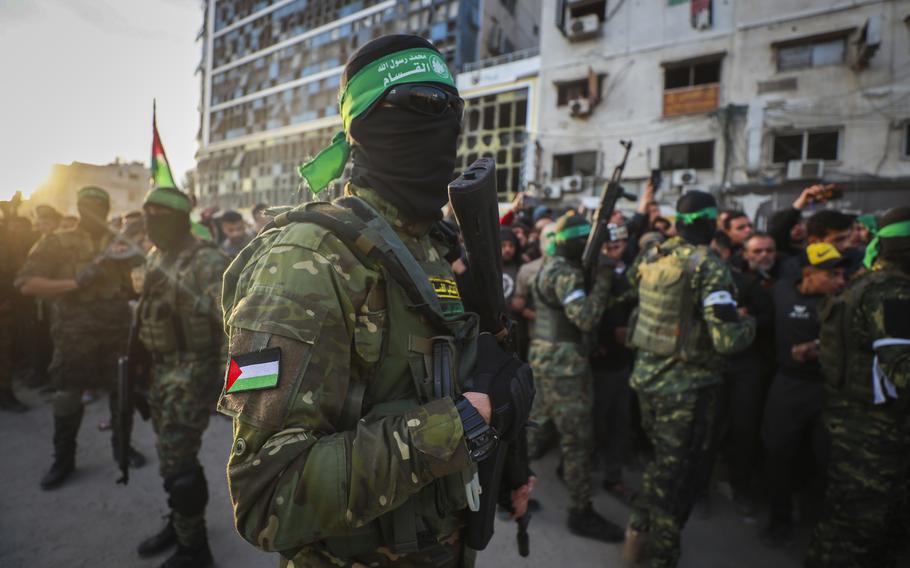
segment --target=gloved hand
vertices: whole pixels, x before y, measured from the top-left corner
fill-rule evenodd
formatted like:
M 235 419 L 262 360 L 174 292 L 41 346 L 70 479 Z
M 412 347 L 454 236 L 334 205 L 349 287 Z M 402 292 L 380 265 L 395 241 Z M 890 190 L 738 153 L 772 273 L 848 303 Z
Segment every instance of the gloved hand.
M 465 390 L 483 393 L 490 397 L 492 409 L 491 425 L 497 429 L 502 439 L 509 441 L 513 440 L 528 421 L 535 393 L 532 372 L 530 366 L 520 361 L 515 355 L 508 353 L 501 348 L 490 333 L 481 333 L 478 339 L 476 364 L 472 375 L 465 386 Z
M 104 275 L 104 268 L 102 260 L 95 260 L 77 273 L 75 279 L 77 286 L 81 289 L 92 285 L 99 281 Z

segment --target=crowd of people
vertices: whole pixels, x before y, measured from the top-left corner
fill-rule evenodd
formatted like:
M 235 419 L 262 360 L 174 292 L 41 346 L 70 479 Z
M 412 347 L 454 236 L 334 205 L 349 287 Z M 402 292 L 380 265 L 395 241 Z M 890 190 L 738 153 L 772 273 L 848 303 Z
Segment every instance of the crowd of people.
M 163 568 L 212 566 L 205 521 L 209 487 L 197 452 L 214 408 L 233 419 L 227 475 L 238 535 L 264 551 L 281 553 L 287 565 L 469 567 L 491 536 L 485 523 L 464 526 L 469 512 L 484 503 L 483 461 L 526 440 L 532 462 L 558 445 L 560 474 L 570 495 L 567 529 L 582 537 L 623 544 L 626 560 L 661 568 L 678 565 L 682 530 L 693 508 L 708 511 L 716 483 L 724 483 L 742 520 L 755 523 L 767 511 L 758 535 L 769 546 L 791 545 L 795 518 L 818 518 L 805 564 L 810 567 L 894 566 L 907 532 L 910 430 L 905 399 L 910 377 L 910 207 L 897 207 L 879 217 L 841 213 L 835 185 L 808 186 L 788 209 L 775 213 L 761 233 L 742 210 L 720 210 L 713 194 L 693 189 L 682 194 L 665 217 L 649 183 L 633 213 L 611 212 L 605 242 L 590 267 L 582 262 L 589 235 L 604 222 L 583 209 L 557 209 L 520 194 L 500 220 L 503 299 L 516 326 L 517 355 L 505 350 L 497 314 L 471 313 L 471 298 L 487 294 L 458 237 L 458 227 L 440 215 L 448 198 L 464 104 L 437 48 L 418 36 L 390 35 L 365 43 L 345 65 L 339 98 L 345 133 L 298 170 L 316 194 L 353 165 L 343 198 L 286 208 L 282 215 L 257 204 L 250 224 L 239 212 L 206 210 L 193 221 L 193 198 L 173 187 L 152 187 L 139 211 L 110 218 L 110 196 L 102 187 L 86 186 L 76 193 L 78 216 L 69 220 L 48 206 L 35 207 L 35 226 L 5 203 L 0 255 L 0 409 L 26 411 L 13 392 L 12 370 L 33 385 L 51 384 L 53 462 L 39 483 L 47 491 L 71 482 L 87 391 L 109 392 L 113 461 L 139 468 L 146 458 L 128 444 L 132 411 L 121 407 L 113 387 L 118 369 L 136 379 L 156 436 L 156 451 L 169 510 L 165 525 L 137 546 L 140 557 L 175 550 Z M 537 478 L 513 453 L 500 487 L 514 519 L 524 519 Z M 603 488 L 633 509 L 625 530 L 593 509 L 594 469 L 601 471 Z M 647 462 L 639 484 L 628 472 L 640 459 Z

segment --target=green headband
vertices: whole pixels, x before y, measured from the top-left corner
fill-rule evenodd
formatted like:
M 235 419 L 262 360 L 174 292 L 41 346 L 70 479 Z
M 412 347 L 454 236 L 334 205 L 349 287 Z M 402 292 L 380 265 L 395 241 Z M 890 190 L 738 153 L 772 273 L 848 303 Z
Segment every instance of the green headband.
M 857 217 L 857 221 L 861 223 L 869 232 L 875 233 L 878 229 L 878 224 L 875 216 L 871 214 L 864 214 Z
M 566 228 L 560 231 L 555 234 L 555 243 L 563 243 L 568 240 L 575 238 L 589 236 L 591 229 L 591 224 L 584 224 L 582 225 L 578 225 Z
M 910 220 L 898 222 L 890 224 L 877 231 L 873 239 L 869 244 L 866 249 L 864 260 L 864 264 L 866 268 L 871 269 L 880 251 L 880 238 L 910 237 Z
M 184 194 L 175 189 L 163 188 L 154 188 L 147 193 L 144 201 L 144 205 L 153 204 L 165 207 L 188 214 L 191 212 L 192 204 L 189 198 Z
M 378 58 L 357 72 L 347 83 L 339 95 L 339 107 L 344 129 L 335 134 L 330 145 L 324 149 L 314 158 L 298 168 L 299 175 L 306 180 L 312 193 L 319 193 L 330 183 L 342 175 L 350 153 L 350 146 L 346 138 L 351 122 L 369 108 L 387 92 L 390 87 L 401 84 L 434 82 L 444 84 L 455 88 L 455 82 L 443 58 L 437 51 L 427 48 L 414 48 L 400 51 Z
M 102 188 L 95 186 L 86 186 L 77 191 L 77 202 L 87 198 L 95 198 L 100 199 L 106 202 L 109 202 L 109 194 Z
M 718 211 L 717 207 L 709 207 L 693 212 L 687 213 L 677 212 L 677 219 L 681 221 L 685 225 L 691 224 L 701 218 L 706 218 L 714 220 L 718 218 Z

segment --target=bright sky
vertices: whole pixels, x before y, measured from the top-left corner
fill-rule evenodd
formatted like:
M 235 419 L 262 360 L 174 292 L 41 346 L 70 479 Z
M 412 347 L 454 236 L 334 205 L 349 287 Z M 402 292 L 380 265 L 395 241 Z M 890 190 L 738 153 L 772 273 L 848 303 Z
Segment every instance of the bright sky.
M 99 164 L 111 163 L 116 157 L 148 163 L 150 157 L 152 99 L 157 97 L 158 127 L 177 183 L 195 165 L 200 76 L 193 73 L 201 58 L 201 42 L 194 41 L 202 23 L 202 8 L 199 0 L 0 0 L 0 200 L 9 199 L 17 189 L 28 195 L 47 179 L 51 164 L 76 161 Z

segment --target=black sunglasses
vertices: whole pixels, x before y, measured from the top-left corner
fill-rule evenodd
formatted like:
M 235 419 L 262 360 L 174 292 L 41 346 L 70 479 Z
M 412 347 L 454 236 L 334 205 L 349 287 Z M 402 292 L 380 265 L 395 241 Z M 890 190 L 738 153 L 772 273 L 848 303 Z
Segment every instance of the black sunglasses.
M 398 107 L 407 108 L 421 114 L 436 116 L 441 115 L 450 107 L 454 110 L 460 124 L 462 119 L 464 107 L 463 99 L 443 89 L 427 85 L 411 84 L 406 84 L 392 87 L 382 100 Z

